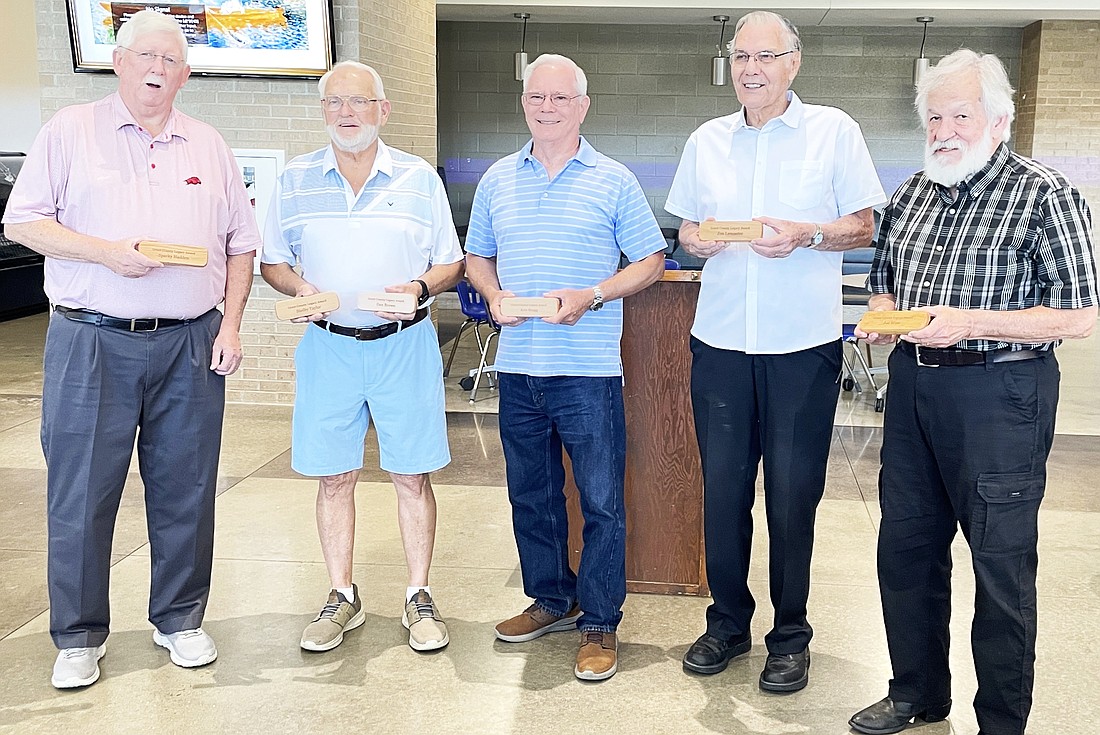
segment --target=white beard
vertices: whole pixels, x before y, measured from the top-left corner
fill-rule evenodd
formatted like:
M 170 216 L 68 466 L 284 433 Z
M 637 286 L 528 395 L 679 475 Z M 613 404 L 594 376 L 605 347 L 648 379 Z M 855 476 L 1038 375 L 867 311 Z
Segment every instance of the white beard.
M 339 134 L 339 128 L 334 124 L 325 127 L 334 146 L 347 153 L 359 153 L 366 150 L 376 141 L 380 129 L 379 125 L 362 125 L 359 131 L 355 136 L 348 138 Z
M 953 187 L 984 168 L 990 159 L 995 148 L 988 126 L 981 139 L 976 145 L 970 145 L 958 140 L 926 144 L 924 174 L 932 181 L 946 187 Z M 962 150 L 961 158 L 954 164 L 943 163 L 935 156 L 936 150 Z

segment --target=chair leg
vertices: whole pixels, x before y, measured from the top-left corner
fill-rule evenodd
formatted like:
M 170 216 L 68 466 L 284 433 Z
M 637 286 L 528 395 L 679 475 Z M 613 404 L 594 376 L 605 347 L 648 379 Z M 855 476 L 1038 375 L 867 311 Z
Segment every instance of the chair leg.
M 867 361 L 864 357 L 863 353 L 860 349 L 858 344 L 854 344 L 854 352 L 863 372 L 869 381 L 872 390 L 878 393 L 879 388 L 873 374 Z
M 456 353 L 460 339 L 465 329 L 471 324 L 476 321 L 468 317 L 460 326 L 460 328 L 454 340 L 451 352 L 444 368 L 443 375 L 444 378 L 448 377 L 450 368 Z
M 498 331 L 494 329 L 487 335 L 482 349 L 480 362 L 476 372 L 473 386 L 470 395 L 470 403 L 475 403 L 476 396 L 482 376 L 486 372 L 487 362 L 487 355 L 493 338 L 497 336 Z M 496 387 L 492 377 L 487 375 L 491 387 Z

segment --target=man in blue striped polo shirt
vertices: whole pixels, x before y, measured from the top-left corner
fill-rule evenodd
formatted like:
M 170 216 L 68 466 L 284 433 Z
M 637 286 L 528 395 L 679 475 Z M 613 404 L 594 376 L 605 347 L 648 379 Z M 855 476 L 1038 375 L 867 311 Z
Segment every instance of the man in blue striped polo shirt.
M 617 669 L 616 631 L 625 597 L 625 426 L 619 344 L 622 330 L 622 298 L 645 288 L 662 274 L 664 239 L 637 180 L 626 167 L 595 151 L 578 132 L 590 105 L 585 74 L 571 59 L 556 55 L 542 55 L 525 70 L 522 103 L 532 140 L 520 151 L 497 162 L 486 173 L 475 194 L 466 244 L 468 277 L 487 300 L 502 329 L 496 363 L 500 376 L 500 429 L 525 593 L 535 600 L 524 612 L 496 626 L 497 638 L 510 643 L 531 640 L 551 631 L 579 628 L 582 634 L 574 674 L 583 680 L 607 680 Z M 569 568 L 562 446 L 569 453 L 584 515 L 584 545 L 578 575 Z M 539 319 L 508 318 L 500 312 L 503 297 L 555 297 L 560 303 L 557 314 Z M 616 270 L 622 253 L 632 262 L 623 271 Z
M 304 631 L 299 645 L 307 651 L 329 651 L 341 643 L 346 632 L 365 623 L 365 609 L 352 576 L 356 485 L 363 462 L 363 445 L 369 421 L 376 426 L 382 470 L 388 471 L 397 492 L 398 518 L 409 576 L 402 619 L 414 651 L 444 648 L 450 639 L 427 584 L 435 537 L 436 503 L 428 474 L 449 464 L 440 349 L 427 309 L 432 295 L 451 288 L 462 276 L 462 256 L 443 186 L 435 170 L 423 159 L 385 145 L 378 136 L 392 109 L 376 70 L 358 62 L 344 61 L 319 80 L 321 108 L 332 145 L 293 159 L 283 172 L 267 222 L 261 274 L 279 292 L 300 297 L 331 290 L 339 294 L 339 308 L 295 320 L 310 322 L 295 353 L 296 393 L 292 427 L 292 469 L 304 475 L 319 477 L 317 526 L 331 587 L 326 603 Z M 412 313 L 375 312 L 357 308 L 359 292 L 404 292 L 417 298 Z

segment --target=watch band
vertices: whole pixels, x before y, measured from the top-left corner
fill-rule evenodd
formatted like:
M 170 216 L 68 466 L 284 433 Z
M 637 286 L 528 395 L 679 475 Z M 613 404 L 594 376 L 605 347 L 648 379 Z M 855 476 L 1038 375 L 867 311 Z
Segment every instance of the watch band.
M 420 284 L 421 292 L 417 300 L 417 306 L 423 306 L 430 297 L 430 290 L 426 282 L 420 279 L 414 279 L 410 282 Z
M 593 300 L 589 308 L 592 311 L 598 311 L 603 307 L 604 303 L 602 289 L 598 286 L 593 287 Z

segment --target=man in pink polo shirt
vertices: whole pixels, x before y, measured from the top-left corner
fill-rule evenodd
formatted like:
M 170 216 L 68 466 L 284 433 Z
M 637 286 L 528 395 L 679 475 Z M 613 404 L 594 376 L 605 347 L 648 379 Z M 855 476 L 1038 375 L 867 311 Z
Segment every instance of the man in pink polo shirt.
M 33 145 L 3 216 L 7 235 L 46 256 L 44 286 L 53 306 L 45 347 L 42 440 L 47 467 L 51 636 L 59 650 L 51 682 L 58 688 L 84 687 L 97 681 L 110 621 L 108 587 L 113 528 L 136 437 L 140 472 L 144 485 L 152 564 L 149 614 L 155 643 L 169 650 L 171 662 L 187 668 L 211 663 L 218 655 L 212 639 L 200 628 L 208 597 L 212 554 L 214 502 L 224 403 L 224 379 L 241 364 L 239 326 L 252 279 L 252 261 L 261 238 L 232 153 L 214 129 L 173 109 L 174 98 L 189 76 L 186 39 L 175 20 L 150 10 L 136 13 L 118 32 L 112 63 L 119 80 L 118 92 L 96 102 L 62 109 L 44 126 Z M 203 267 L 166 266 L 139 253 L 135 246 L 146 239 L 206 248 L 209 263 Z

